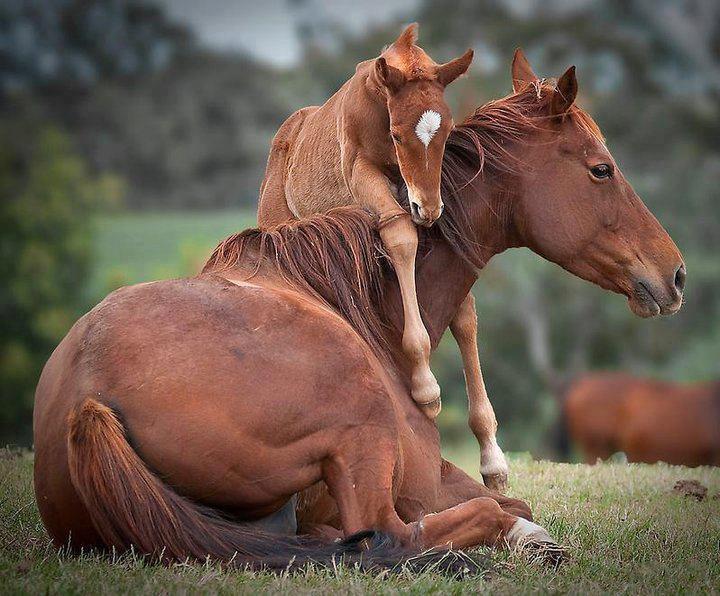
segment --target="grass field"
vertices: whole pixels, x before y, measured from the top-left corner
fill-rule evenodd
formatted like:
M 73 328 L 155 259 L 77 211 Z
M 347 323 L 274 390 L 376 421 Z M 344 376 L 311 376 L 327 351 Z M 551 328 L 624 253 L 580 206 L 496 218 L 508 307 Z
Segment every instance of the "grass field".
M 139 213 L 114 214 L 98 218 L 95 223 L 95 261 L 88 293 L 91 301 L 102 297 L 111 289 L 125 284 L 169 278 L 195 273 L 219 241 L 231 234 L 255 224 L 255 213 L 245 210 L 232 211 Z
M 431 574 L 390 576 L 363 574 L 349 570 L 326 571 L 312 570 L 292 577 L 221 570 L 215 565 L 185 564 L 168 568 L 145 564 L 140 558 L 129 555 L 110 557 L 90 553 L 78 558 L 57 553 L 51 546 L 39 518 L 32 492 L 32 454 L 0 450 L 0 594 L 64 593 L 71 594 L 100 593 L 292 593 L 296 594 L 345 593 L 476 593 L 511 594 L 537 592 L 606 593 L 623 594 L 720 593 L 720 499 L 712 497 L 720 493 L 720 469 L 693 469 L 660 465 L 603 464 L 595 467 L 532 461 L 529 457 L 517 456 L 511 462 L 513 476 L 511 494 L 530 501 L 538 520 L 569 548 L 570 558 L 558 571 L 536 564 L 528 564 L 520 553 L 492 552 L 492 569 L 483 577 L 458 582 Z M 709 488 L 707 498 L 701 502 L 671 492 L 675 481 L 687 478 L 697 479 Z M 474 468 L 474 452 L 465 450 L 446 454 L 465 468 Z

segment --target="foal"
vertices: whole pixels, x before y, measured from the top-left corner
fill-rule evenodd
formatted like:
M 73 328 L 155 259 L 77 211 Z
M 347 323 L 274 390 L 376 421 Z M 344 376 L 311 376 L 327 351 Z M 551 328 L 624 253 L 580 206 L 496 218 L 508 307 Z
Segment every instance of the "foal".
M 418 24 L 411 24 L 378 58 L 360 63 L 354 75 L 323 106 L 302 108 L 285 121 L 274 138 L 261 191 L 258 212 L 258 226 L 267 227 L 341 206 L 358 204 L 369 207 L 379 215 L 381 240 L 395 269 L 402 296 L 404 320 L 402 347 L 412 366 L 411 395 L 429 417 L 434 418 L 440 410 L 440 389 L 429 365 L 431 346 L 418 306 L 415 281 L 415 260 L 419 238 L 414 224 L 430 227 L 444 210 L 440 194 L 440 179 L 445 142 L 453 126 L 452 116 L 443 96 L 445 87 L 468 69 L 474 55 L 470 49 L 461 57 L 442 65 L 437 64 L 416 44 Z M 396 202 L 397 186 L 402 182 L 407 186 L 411 216 Z

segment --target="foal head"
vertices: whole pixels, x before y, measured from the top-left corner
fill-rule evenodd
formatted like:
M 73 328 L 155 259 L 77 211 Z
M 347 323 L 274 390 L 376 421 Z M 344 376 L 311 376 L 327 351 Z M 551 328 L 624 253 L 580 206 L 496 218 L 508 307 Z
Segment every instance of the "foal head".
M 399 38 L 376 59 L 374 67 L 374 77 L 385 92 L 390 121 L 390 137 L 394 147 L 394 156 L 403 179 L 408 187 L 410 208 L 413 220 L 416 224 L 429 226 L 441 215 L 443 208 L 440 192 L 440 180 L 445 142 L 453 126 L 452 115 L 444 99 L 444 88 L 467 70 L 474 56 L 471 49 L 461 57 L 441 65 L 436 64 L 422 49 L 415 45 L 417 37 L 417 23 L 406 28 Z
M 645 206 L 623 175 L 608 149 L 598 127 L 588 115 L 574 105 L 578 87 L 574 67 L 569 68 L 552 87 L 536 76 L 523 54 L 518 50 L 513 61 L 512 74 L 516 101 L 528 100 L 534 104 L 527 113 L 532 127 L 516 150 L 519 191 L 512 210 L 513 223 L 522 242 L 541 255 L 577 275 L 602 287 L 626 295 L 632 312 L 643 317 L 676 313 L 681 306 L 685 277 L 685 267 L 681 254 L 671 238 Z

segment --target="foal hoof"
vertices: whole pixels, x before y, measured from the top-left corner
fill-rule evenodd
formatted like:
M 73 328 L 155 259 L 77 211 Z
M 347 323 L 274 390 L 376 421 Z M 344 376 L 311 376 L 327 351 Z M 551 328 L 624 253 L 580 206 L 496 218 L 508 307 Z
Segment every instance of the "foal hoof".
M 497 443 L 496 439 L 493 437 L 485 442 L 481 448 L 481 461 L 480 470 L 485 486 L 490 489 L 503 494 L 506 492 L 508 485 L 508 476 L 509 468 L 504 453 Z
M 426 404 L 417 404 L 423 412 L 429 419 L 434 420 L 439 414 L 441 410 L 441 401 L 438 397 L 438 399 L 430 403 Z
M 508 487 L 508 474 L 504 471 L 503 473 L 493 474 L 482 474 L 483 481 L 486 487 L 501 494 L 505 494 Z
M 430 419 L 436 418 L 441 409 L 440 388 L 433 374 L 427 369 L 426 371 L 413 374 L 411 392 L 413 399 L 423 411 Z

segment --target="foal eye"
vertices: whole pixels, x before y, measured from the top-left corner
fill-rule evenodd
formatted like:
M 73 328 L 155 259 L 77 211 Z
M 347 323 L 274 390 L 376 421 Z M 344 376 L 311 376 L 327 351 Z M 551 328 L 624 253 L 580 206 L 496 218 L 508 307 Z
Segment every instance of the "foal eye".
M 395 133 L 391 133 L 392 138 L 396 143 L 400 144 L 402 143 L 401 139 L 399 135 Z
M 598 179 L 604 179 L 611 178 L 613 174 L 613 170 L 611 166 L 607 164 L 601 164 L 590 168 L 590 171 L 593 176 Z

